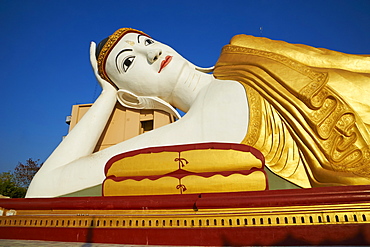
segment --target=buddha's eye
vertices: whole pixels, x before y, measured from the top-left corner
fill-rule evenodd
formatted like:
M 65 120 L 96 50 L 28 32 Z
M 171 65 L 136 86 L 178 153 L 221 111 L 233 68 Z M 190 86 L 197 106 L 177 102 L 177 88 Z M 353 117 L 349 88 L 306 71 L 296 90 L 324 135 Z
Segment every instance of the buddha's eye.
M 123 64 L 123 69 L 125 73 L 129 68 L 133 62 L 135 58 L 135 56 L 129 56 L 131 57 L 126 57 L 128 58 L 124 59 Z
M 144 45 L 145 43 L 145 47 L 146 46 L 150 45 L 154 43 L 154 41 L 150 39 L 146 39 Z

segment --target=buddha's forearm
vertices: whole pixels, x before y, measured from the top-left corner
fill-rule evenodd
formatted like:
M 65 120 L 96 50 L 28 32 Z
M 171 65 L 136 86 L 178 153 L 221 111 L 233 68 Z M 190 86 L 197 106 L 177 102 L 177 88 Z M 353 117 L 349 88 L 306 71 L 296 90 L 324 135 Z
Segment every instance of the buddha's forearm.
M 73 129 L 59 145 L 46 161 L 42 168 L 46 170 L 53 169 L 65 165 L 73 161 L 92 153 L 108 121 L 116 102 L 116 91 L 108 90 L 104 90 L 96 101 L 88 111 Z

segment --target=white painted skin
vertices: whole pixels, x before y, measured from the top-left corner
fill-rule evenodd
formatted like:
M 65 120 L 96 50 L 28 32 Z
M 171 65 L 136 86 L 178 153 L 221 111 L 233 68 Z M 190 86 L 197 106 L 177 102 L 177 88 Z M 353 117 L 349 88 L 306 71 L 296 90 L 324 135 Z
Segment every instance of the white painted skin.
M 176 122 L 138 136 L 96 153 L 92 153 L 105 127 L 117 101 L 117 91 L 113 86 L 98 75 L 95 54 L 95 42 L 90 45 L 90 59 L 95 75 L 103 90 L 98 98 L 90 109 L 49 157 L 34 178 L 27 192 L 26 197 L 56 197 L 101 184 L 105 178 L 104 173 L 104 166 L 111 157 L 124 152 L 149 147 L 211 142 L 240 143 L 247 133 L 249 117 L 249 111 L 247 97 L 243 86 L 239 82 L 218 80 L 211 75 L 198 71 L 195 66 L 182 57 L 170 47 L 156 41 L 149 41 L 147 37 L 140 36 L 136 33 L 128 33 L 118 42 L 109 55 L 106 66 L 107 73 L 111 79 L 121 89 L 127 90 L 139 96 L 155 96 L 186 112 L 185 116 Z M 123 63 L 130 55 L 135 57 L 131 65 L 124 72 Z M 171 62 L 158 73 L 161 63 L 168 56 L 173 56 Z M 133 50 L 121 52 L 125 49 Z

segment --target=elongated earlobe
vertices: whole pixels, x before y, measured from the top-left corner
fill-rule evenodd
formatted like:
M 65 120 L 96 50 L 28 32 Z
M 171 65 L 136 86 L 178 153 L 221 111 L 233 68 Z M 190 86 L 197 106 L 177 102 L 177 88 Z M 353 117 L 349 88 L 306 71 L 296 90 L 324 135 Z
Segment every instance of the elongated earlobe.
M 121 105 L 125 107 L 136 109 L 153 109 L 162 110 L 169 113 L 175 117 L 175 118 L 180 119 L 181 117 L 177 111 L 170 104 L 163 100 L 157 97 L 149 96 L 138 96 L 126 90 L 120 89 L 117 93 L 117 98 Z
M 204 68 L 196 66 L 195 65 L 195 69 L 198 71 L 205 73 L 210 73 L 214 71 L 214 66 L 208 68 Z
M 117 98 L 120 103 L 124 106 L 129 108 L 140 109 L 144 109 L 143 106 L 142 102 L 139 101 L 138 96 L 128 91 L 120 89 L 117 93 Z

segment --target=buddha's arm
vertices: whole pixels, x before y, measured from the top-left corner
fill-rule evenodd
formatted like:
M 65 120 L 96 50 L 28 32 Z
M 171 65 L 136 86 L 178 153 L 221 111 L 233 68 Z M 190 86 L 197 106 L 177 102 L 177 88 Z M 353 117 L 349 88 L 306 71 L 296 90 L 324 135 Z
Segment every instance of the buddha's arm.
M 53 152 L 43 165 L 44 170 L 54 169 L 71 162 L 82 157 L 92 154 L 95 147 L 106 125 L 116 103 L 116 89 L 108 82 L 101 79 L 97 72 L 97 66 L 95 56 L 95 43 L 92 42 L 90 49 L 90 60 L 96 77 L 103 90 L 99 97 L 88 111 L 72 130 Z
M 240 143 L 246 134 L 248 123 L 248 108 L 246 96 L 243 87 L 238 83 L 223 83 L 217 83 L 203 92 L 186 115 L 180 120 L 174 123 L 135 137 L 111 147 L 75 160 L 69 163 L 52 170 L 37 174 L 38 178 L 38 183 L 28 191 L 27 197 L 53 197 L 67 194 L 75 191 L 84 189 L 101 184 L 105 177 L 104 172 L 104 167 L 107 161 L 112 157 L 118 154 L 129 151 L 148 147 L 173 145 L 178 144 L 208 142 L 225 142 Z
M 57 186 L 64 186 L 65 182 L 60 181 L 64 184 L 58 184 L 59 176 L 58 168 L 61 168 L 83 157 L 91 155 L 104 129 L 114 107 L 116 102 L 116 93 L 113 91 L 103 91 L 94 104 L 73 129 L 65 138 L 44 163 L 40 170 L 35 176 L 32 181 L 27 192 L 27 197 L 33 197 L 39 194 L 41 187 L 48 187 L 54 184 Z M 78 174 L 70 174 L 66 176 L 78 177 Z M 55 195 L 47 195 L 47 197 L 57 196 Z M 43 190 L 47 188 L 42 188 Z
M 72 130 L 59 145 L 45 162 L 43 166 L 46 169 L 54 169 L 58 167 L 69 163 L 84 156 L 90 155 L 93 151 L 108 121 L 116 102 L 116 95 L 114 91 L 103 91 L 99 97 L 89 110 Z
M 103 89 L 99 97 L 88 111 L 72 130 L 64 139 L 47 159 L 40 170 L 36 175 L 31 183 L 26 196 L 32 196 L 36 194 L 35 190 L 39 190 L 40 180 L 45 180 L 45 176 L 50 176 L 49 174 L 57 173 L 55 170 L 81 158 L 92 154 L 95 147 L 109 119 L 117 100 L 116 95 L 117 91 L 109 83 L 102 80 L 97 76 L 98 81 Z M 92 64 L 94 71 L 97 71 L 95 59 L 94 57 Z M 91 49 L 96 49 L 93 45 Z

